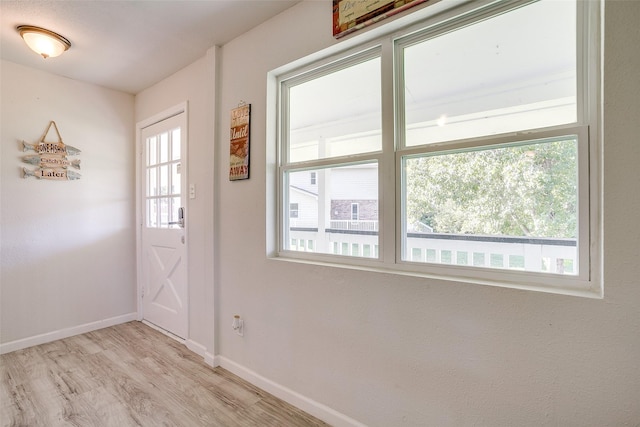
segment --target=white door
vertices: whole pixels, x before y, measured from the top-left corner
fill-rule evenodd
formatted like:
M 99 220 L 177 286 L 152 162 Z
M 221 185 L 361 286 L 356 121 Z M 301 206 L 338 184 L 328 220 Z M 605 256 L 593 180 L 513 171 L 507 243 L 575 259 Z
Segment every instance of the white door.
M 186 166 L 186 112 L 176 115 L 141 129 L 142 160 L 141 165 L 141 195 L 142 229 L 141 233 L 142 315 L 143 319 L 179 337 L 186 339 L 188 334 L 188 293 L 185 196 L 187 171 Z

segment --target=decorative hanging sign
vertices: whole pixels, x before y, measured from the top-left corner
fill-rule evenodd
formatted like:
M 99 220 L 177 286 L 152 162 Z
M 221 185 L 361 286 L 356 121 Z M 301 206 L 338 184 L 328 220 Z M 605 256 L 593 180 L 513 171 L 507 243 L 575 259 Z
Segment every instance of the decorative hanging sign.
M 37 179 L 60 180 L 76 180 L 81 178 L 80 174 L 71 170 L 63 169 L 43 168 L 39 168 L 34 170 L 30 170 L 26 168 L 23 168 L 23 178 L 32 177 Z
M 80 170 L 80 159 L 68 160 L 64 158 L 49 157 L 45 156 L 35 155 L 31 155 L 29 156 L 24 156 L 22 160 L 26 163 L 38 166 L 45 168 L 55 168 L 59 167 L 64 168 L 72 167 Z
M 81 174 L 67 169 L 70 167 L 80 169 L 80 159 L 68 160 L 67 156 L 74 156 L 80 154 L 80 150 L 74 147 L 64 144 L 61 137 L 55 122 L 52 120 L 38 143 L 33 144 L 22 141 L 23 149 L 23 153 L 30 150 L 38 153 L 34 155 L 23 156 L 22 162 L 38 166 L 40 168 L 32 170 L 23 167 L 23 178 L 34 177 L 38 179 L 59 180 L 76 180 L 81 178 Z M 45 141 L 46 137 L 53 125 L 58 137 L 58 141 L 52 142 Z
M 238 107 L 231 110 L 230 137 L 230 157 L 229 180 L 240 180 L 249 178 L 249 150 L 250 128 L 250 109 L 251 105 L 241 102 Z
M 24 152 L 31 150 L 41 154 L 48 154 L 71 155 L 77 155 L 81 153 L 80 149 L 64 144 L 60 144 L 60 142 L 47 143 L 43 142 L 32 144 L 22 141 L 23 147 Z

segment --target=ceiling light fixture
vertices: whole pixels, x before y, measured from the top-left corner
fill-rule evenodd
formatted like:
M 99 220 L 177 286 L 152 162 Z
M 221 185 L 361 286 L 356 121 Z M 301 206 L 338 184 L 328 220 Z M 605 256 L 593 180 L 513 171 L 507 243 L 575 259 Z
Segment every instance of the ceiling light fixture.
M 44 58 L 55 57 L 60 55 L 70 48 L 71 44 L 68 39 L 52 31 L 38 27 L 27 25 L 21 25 L 16 28 L 19 33 L 29 47 Z

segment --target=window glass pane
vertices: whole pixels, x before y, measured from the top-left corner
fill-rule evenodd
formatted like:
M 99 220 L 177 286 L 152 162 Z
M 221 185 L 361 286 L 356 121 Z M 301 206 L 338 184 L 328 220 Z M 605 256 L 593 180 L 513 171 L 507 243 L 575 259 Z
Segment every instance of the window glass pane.
M 468 252 L 458 251 L 457 250 L 456 257 L 456 263 L 459 265 L 468 265 Z
M 181 178 L 180 171 L 181 163 L 171 163 L 171 194 L 181 194 Z
M 485 253 L 475 252 L 473 254 L 473 265 L 481 267 L 485 265 Z
M 157 167 L 147 168 L 147 196 L 154 196 L 158 195 L 157 180 Z
M 577 274 L 577 144 L 577 137 L 565 137 L 561 139 L 448 154 L 408 157 L 403 160 L 404 186 L 404 260 L 411 260 L 414 248 L 427 249 L 427 262 L 452 263 L 452 252 L 457 253 L 457 264 L 484 266 L 486 256 L 490 267 L 519 269 Z M 439 249 L 442 253 L 439 261 L 429 256 L 429 249 Z M 469 259 L 468 253 L 473 253 L 473 264 Z M 545 257 L 553 260 L 544 263 Z
M 164 195 L 168 194 L 169 188 L 169 169 L 168 165 L 164 165 L 159 167 L 160 179 L 160 195 Z
M 169 136 L 167 132 L 165 132 L 159 135 L 159 145 L 160 163 L 168 162 L 169 158 Z
M 147 227 L 152 228 L 158 228 L 158 216 L 157 203 L 157 199 L 147 199 L 147 211 L 146 215 L 147 221 Z
M 180 160 L 181 156 L 181 144 L 180 133 L 181 129 L 177 128 L 172 131 L 172 137 L 171 141 L 172 153 L 171 160 Z
M 509 267 L 512 268 L 520 269 L 524 269 L 524 256 L 520 255 L 509 255 Z
M 168 200 L 170 200 L 170 215 L 169 222 L 176 223 L 179 221 L 179 209 L 181 206 L 181 198 L 179 197 L 174 197 Z M 181 226 L 178 224 L 170 224 L 170 228 L 178 228 Z
M 147 144 L 146 150 L 147 154 L 147 165 L 153 165 L 158 163 L 157 158 L 157 138 L 158 137 L 154 136 L 153 137 L 147 138 L 146 142 Z
M 412 146 L 576 122 L 577 118 L 576 97 L 576 1 L 549 1 L 544 0 L 404 48 L 404 86 L 406 146 Z
M 171 217 L 171 212 L 170 210 L 171 206 L 169 198 L 159 198 L 158 201 L 158 205 L 160 217 L 160 221 L 159 228 L 168 228 Z
M 498 254 L 492 253 L 490 257 L 490 266 L 495 268 L 499 268 L 503 267 L 504 259 L 504 255 L 502 254 Z
M 314 251 L 321 253 L 334 253 L 339 246 L 342 255 L 361 256 L 360 245 L 374 246 L 378 244 L 378 167 L 376 163 L 316 169 L 317 185 L 309 184 L 309 171 L 296 171 L 288 173 L 288 202 L 286 206 L 289 210 L 285 215 L 288 220 L 289 239 L 305 239 L 314 241 Z M 357 203 L 359 207 L 359 216 L 357 220 L 352 220 L 352 203 Z M 297 208 L 297 216 L 290 211 L 293 207 Z M 295 250 L 296 248 L 290 246 L 284 249 Z M 369 257 L 377 255 L 369 252 Z
M 349 255 L 349 243 L 347 242 L 342 242 L 342 255 Z
M 289 89 L 289 162 L 296 162 L 377 151 L 381 150 L 381 109 L 380 58 L 374 58 L 294 86 Z

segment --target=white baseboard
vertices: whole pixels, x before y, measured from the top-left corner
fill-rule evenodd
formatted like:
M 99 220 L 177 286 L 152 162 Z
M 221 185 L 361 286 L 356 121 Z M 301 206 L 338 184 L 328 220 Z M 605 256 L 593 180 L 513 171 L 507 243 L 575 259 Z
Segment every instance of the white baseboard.
M 188 339 L 184 343 L 188 349 L 192 351 L 200 356 L 204 359 L 205 363 L 212 367 L 218 366 L 214 364 L 215 359 L 213 355 L 209 352 L 207 350 L 206 346 L 203 345 L 192 340 Z
M 366 427 L 365 425 L 345 415 L 309 398 L 298 393 L 284 386 L 274 382 L 239 364 L 222 356 L 215 356 L 212 366 L 219 366 L 231 372 L 265 391 L 279 398 L 321 420 L 335 427 Z
M 205 358 L 206 351 L 206 347 L 201 344 L 194 341 L 190 339 L 188 339 L 184 341 L 185 346 L 191 351 L 195 353 L 204 358 Z
M 58 340 L 112 326 L 136 320 L 137 318 L 137 313 L 130 313 L 125 315 L 110 318 L 51 332 L 9 342 L 0 344 L 0 354 L 8 353 L 30 347 Z
M 212 367 L 216 367 L 219 366 L 217 359 L 214 355 L 209 352 L 205 352 L 207 353 L 204 355 L 205 364 L 206 363 Z

